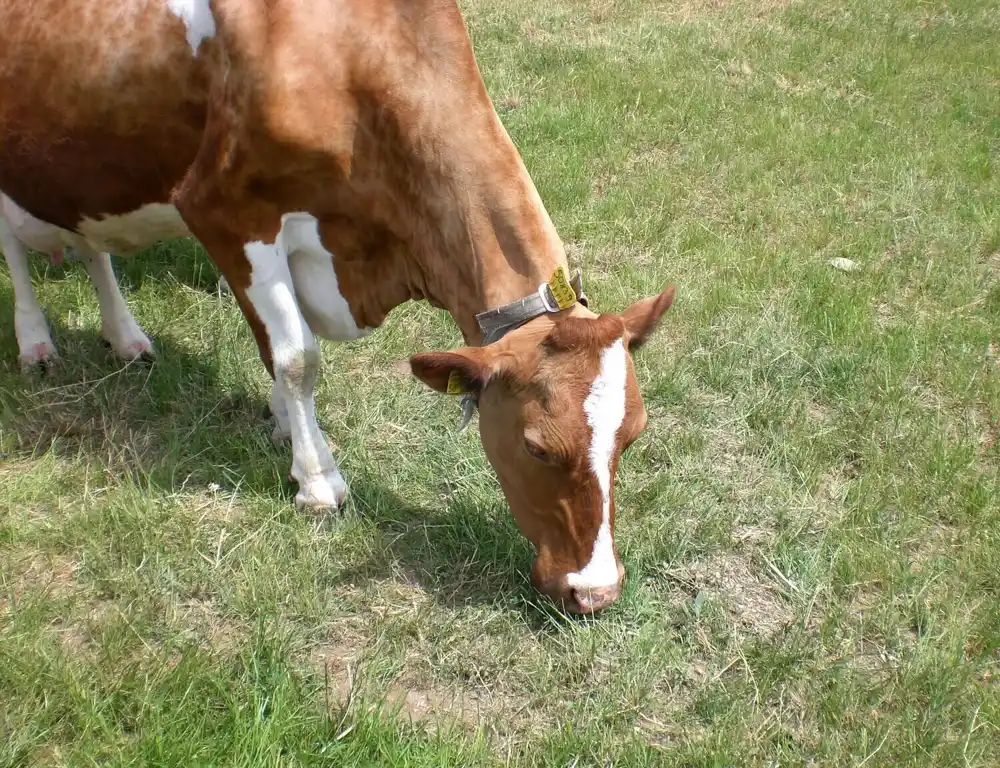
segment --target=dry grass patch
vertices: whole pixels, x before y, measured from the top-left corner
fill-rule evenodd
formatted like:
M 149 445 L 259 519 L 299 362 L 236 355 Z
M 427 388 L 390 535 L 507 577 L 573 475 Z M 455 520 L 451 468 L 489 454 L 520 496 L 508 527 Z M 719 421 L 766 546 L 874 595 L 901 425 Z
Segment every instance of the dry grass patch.
M 75 559 L 65 555 L 38 552 L 30 553 L 8 553 L 4 554 L 5 563 L 0 572 L 0 611 L 7 612 L 16 604 L 22 601 L 27 595 L 32 594 L 53 599 L 62 599 L 83 594 L 86 590 L 77 577 L 81 563 Z
M 516 722 L 500 716 L 511 714 L 511 702 L 501 695 L 482 686 L 449 684 L 433 681 L 419 665 L 412 668 L 404 662 L 398 672 L 387 676 L 379 673 L 379 660 L 373 658 L 377 652 L 377 643 L 369 633 L 369 637 L 355 637 L 348 641 L 333 642 L 315 646 L 308 654 L 309 664 L 325 682 L 327 708 L 347 712 L 362 702 L 369 707 L 385 707 L 388 711 L 400 713 L 411 722 L 432 731 L 443 725 L 457 723 L 467 728 L 485 727 L 491 729 L 502 721 L 506 727 L 516 727 Z M 416 654 L 409 652 L 405 655 L 410 658 Z
M 164 618 L 175 643 L 184 645 L 193 642 L 206 651 L 211 653 L 232 656 L 245 645 L 253 630 L 246 622 L 228 618 L 221 614 L 219 607 L 210 599 L 195 599 L 171 603 Z
M 704 596 L 724 606 L 732 620 L 737 632 L 744 632 L 752 636 L 767 638 L 784 628 L 793 620 L 794 612 L 771 581 L 760 578 L 759 574 L 766 569 L 747 555 L 738 552 L 699 559 L 670 569 L 667 573 L 673 579 L 685 585 L 689 592 Z

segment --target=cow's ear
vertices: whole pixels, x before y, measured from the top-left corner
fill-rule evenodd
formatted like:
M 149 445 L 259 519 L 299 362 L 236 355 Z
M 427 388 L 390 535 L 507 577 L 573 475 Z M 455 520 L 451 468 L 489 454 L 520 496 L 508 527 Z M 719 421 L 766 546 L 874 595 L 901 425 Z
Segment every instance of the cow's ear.
M 452 351 L 420 353 L 412 356 L 409 361 L 411 370 L 414 376 L 436 391 L 450 394 L 479 393 L 491 376 L 491 367 L 489 357 L 482 348 L 470 347 L 463 347 Z
M 626 327 L 626 334 L 629 349 L 633 351 L 641 346 L 656 329 L 660 322 L 664 313 L 669 309 L 673 302 L 675 293 L 675 285 L 669 284 L 660 294 L 642 299 L 634 303 L 627 309 L 621 315 Z

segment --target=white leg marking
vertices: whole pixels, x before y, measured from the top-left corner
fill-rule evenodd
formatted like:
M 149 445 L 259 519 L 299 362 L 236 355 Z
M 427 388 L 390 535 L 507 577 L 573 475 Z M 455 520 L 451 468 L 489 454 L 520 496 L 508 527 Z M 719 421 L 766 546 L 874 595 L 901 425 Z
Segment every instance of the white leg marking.
M 619 339 L 602 351 L 600 370 L 584 403 L 584 409 L 591 431 L 590 462 L 602 495 L 602 518 L 590 560 L 582 570 L 568 575 L 568 586 L 579 589 L 596 589 L 613 586 L 618 583 L 618 573 L 610 527 L 611 485 L 611 462 L 614 455 L 616 436 L 625 416 L 626 355 L 623 340 Z
M 273 430 L 271 438 L 273 442 L 278 443 L 283 442 L 291 438 L 292 432 L 288 411 L 284 396 L 281 391 L 276 382 L 273 382 L 270 404 L 270 410 L 275 422 L 275 426 Z
M 114 274 L 109 254 L 105 252 L 97 252 L 81 243 L 76 246 L 77 254 L 84 265 L 97 294 L 102 322 L 102 336 L 111 346 L 116 355 L 126 361 L 130 361 L 146 353 L 152 353 L 153 349 L 152 344 L 130 312 L 121 293 Z
M 0 215 L 0 246 L 3 250 L 13 286 L 15 305 L 14 315 L 15 333 L 19 349 L 19 362 L 22 368 L 27 371 L 39 365 L 47 365 L 55 360 L 58 356 L 50 335 L 46 321 L 35 295 L 31 282 L 27 264 L 27 254 L 24 245 L 14 236 L 3 215 Z
M 252 242 L 245 245 L 244 249 L 251 267 L 251 279 L 246 293 L 266 329 L 272 354 L 277 397 L 284 399 L 292 441 L 292 475 L 299 484 L 296 506 L 318 508 L 340 506 L 346 498 L 347 487 L 315 417 L 314 388 L 320 365 L 320 354 L 311 330 L 299 307 L 289 263 L 289 248 L 286 242 L 285 219 L 301 220 L 304 215 L 294 214 L 283 218 L 283 227 L 274 244 Z M 303 244 L 292 237 L 292 248 L 301 248 Z
M 204 39 L 214 37 L 216 33 L 215 21 L 208 0 L 167 0 L 167 4 L 170 10 L 184 22 L 187 32 L 186 38 L 196 56 L 199 46 Z

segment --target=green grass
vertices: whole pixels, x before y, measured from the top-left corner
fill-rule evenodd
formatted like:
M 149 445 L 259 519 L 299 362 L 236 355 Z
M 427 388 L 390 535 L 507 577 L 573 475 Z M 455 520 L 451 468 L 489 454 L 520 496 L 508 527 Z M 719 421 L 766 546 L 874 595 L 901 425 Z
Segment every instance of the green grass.
M 65 362 L 56 380 L 27 380 L 17 373 L 10 280 L 0 276 L 0 764 L 452 765 L 865 765 L 988 766 L 1000 763 L 1000 59 L 1000 12 L 983 0 L 881 2 L 465 0 L 463 6 L 487 85 L 599 309 L 616 310 L 674 280 L 680 291 L 661 332 L 636 361 L 651 422 L 620 468 L 618 540 L 630 578 L 622 601 L 599 618 L 566 620 L 536 595 L 526 580 L 530 558 L 472 430 L 456 437 L 457 407 L 393 368 L 410 353 L 460 342 L 451 320 L 425 305 L 402 306 L 371 339 L 339 347 L 327 343 L 318 409 L 355 496 L 343 516 L 320 523 L 294 512 L 287 450 L 272 447 L 261 414 L 270 390 L 248 329 L 232 302 L 213 294 L 216 272 L 196 246 L 178 242 L 117 265 L 127 300 L 161 352 L 153 367 L 118 367 L 99 347 L 97 305 L 81 267 L 35 265 L 36 285 Z M 839 272 L 826 263 L 839 255 L 860 263 L 858 272 Z

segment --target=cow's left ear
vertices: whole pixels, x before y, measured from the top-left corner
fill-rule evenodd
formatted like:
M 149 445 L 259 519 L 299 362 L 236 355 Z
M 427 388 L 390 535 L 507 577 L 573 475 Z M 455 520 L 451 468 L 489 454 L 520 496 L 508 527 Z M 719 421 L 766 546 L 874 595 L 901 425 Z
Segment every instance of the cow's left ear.
M 657 328 L 664 313 L 669 309 L 673 302 L 675 294 L 675 285 L 669 284 L 660 294 L 642 299 L 634 303 L 627 309 L 621 315 L 626 327 L 626 334 L 628 346 L 631 352 L 639 348 Z
M 485 348 L 475 347 L 462 347 L 451 351 L 420 353 L 412 356 L 409 360 L 411 371 L 417 378 L 436 391 L 449 394 L 478 393 L 485 385 L 492 374 L 491 356 Z

